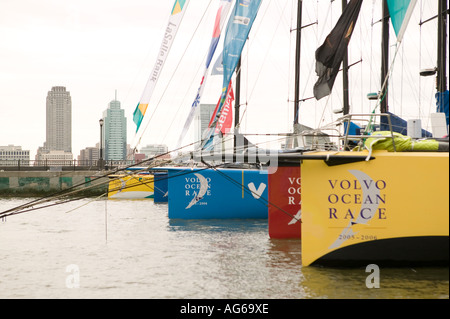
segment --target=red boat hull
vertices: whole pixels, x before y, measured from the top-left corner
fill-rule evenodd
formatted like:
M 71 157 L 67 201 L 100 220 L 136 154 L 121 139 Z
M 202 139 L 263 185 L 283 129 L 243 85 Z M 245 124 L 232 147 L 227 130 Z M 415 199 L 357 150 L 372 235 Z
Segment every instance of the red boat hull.
M 300 165 L 292 166 L 270 168 L 268 180 L 269 188 L 269 199 L 268 222 L 269 234 L 270 238 L 278 239 L 301 238 L 301 223 L 300 219 L 301 199 L 301 184 Z

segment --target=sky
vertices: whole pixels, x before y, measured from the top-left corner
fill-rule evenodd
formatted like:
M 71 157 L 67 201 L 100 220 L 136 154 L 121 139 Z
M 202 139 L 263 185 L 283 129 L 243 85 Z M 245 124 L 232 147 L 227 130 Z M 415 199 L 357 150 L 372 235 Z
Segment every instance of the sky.
M 75 160 L 82 148 L 93 147 L 99 140 L 99 120 L 116 94 L 127 119 L 128 144 L 139 148 L 154 143 L 163 143 L 174 149 L 199 85 L 212 32 L 219 0 L 191 0 L 140 130 L 136 136 L 132 116 L 155 62 L 174 1 L 140 0 L 0 0 L 0 146 L 15 145 L 30 151 L 32 160 L 37 149 L 45 143 L 45 105 L 47 93 L 54 86 L 65 86 L 72 96 L 72 150 Z M 289 32 L 295 25 L 295 0 L 264 0 L 243 53 L 242 130 L 251 134 L 292 132 L 293 106 L 294 35 Z M 398 84 L 392 91 L 392 104 L 396 111 L 408 118 L 426 114 L 434 105 L 434 79 L 416 79 L 419 68 L 435 67 L 435 49 L 430 43 L 436 36 L 434 21 L 419 28 L 418 21 L 435 15 L 436 0 L 419 0 L 408 32 L 396 59 L 396 70 L 400 70 L 401 77 L 393 76 Z M 372 111 L 364 95 L 379 88 L 379 40 L 380 24 L 369 25 L 380 18 L 380 0 L 364 1 L 361 15 L 351 41 L 349 63 L 364 60 L 352 68 L 351 83 L 352 92 L 351 105 L 355 111 Z M 314 23 L 302 31 L 302 73 L 300 83 L 302 98 L 312 97 L 312 86 L 316 80 L 314 72 L 314 52 L 334 25 L 340 13 L 340 1 L 306 0 L 304 4 L 303 25 Z M 336 118 L 332 110 L 342 108 L 339 75 L 332 96 L 318 101 L 308 100 L 300 105 L 301 123 L 317 127 Z M 201 103 L 217 104 L 223 80 L 219 77 L 210 77 Z M 187 144 L 193 142 L 192 128 L 183 142 Z M 221 51 L 220 44 L 216 54 Z

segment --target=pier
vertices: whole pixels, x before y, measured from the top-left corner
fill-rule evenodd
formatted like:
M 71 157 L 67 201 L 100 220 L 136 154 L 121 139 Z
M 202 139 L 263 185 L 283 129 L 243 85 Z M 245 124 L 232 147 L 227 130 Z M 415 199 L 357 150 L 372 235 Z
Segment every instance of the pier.
M 106 175 L 106 171 L 82 170 L 68 170 L 50 169 L 45 171 L 31 170 L 14 170 L 4 170 L 0 167 L 0 197 L 18 197 L 41 196 L 48 195 L 66 190 L 74 191 L 74 194 L 78 195 L 83 194 L 83 196 L 99 196 L 107 191 L 108 183 L 108 177 L 103 177 Z

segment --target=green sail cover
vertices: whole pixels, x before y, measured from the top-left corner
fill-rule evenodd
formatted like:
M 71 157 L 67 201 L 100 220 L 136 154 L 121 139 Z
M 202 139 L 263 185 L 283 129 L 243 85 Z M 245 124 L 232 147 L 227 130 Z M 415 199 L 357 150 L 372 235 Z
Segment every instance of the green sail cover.
M 433 139 L 415 140 L 408 136 L 403 135 L 395 132 L 391 133 L 394 135 L 394 139 L 392 139 L 390 131 L 377 131 L 372 134 L 371 137 L 367 138 L 365 142 L 365 146 L 369 151 L 374 150 L 386 150 L 392 152 L 394 149 L 393 140 L 395 143 L 395 150 L 400 152 L 411 151 L 439 151 L 439 142 Z M 383 137 L 372 137 L 374 136 L 385 136 Z

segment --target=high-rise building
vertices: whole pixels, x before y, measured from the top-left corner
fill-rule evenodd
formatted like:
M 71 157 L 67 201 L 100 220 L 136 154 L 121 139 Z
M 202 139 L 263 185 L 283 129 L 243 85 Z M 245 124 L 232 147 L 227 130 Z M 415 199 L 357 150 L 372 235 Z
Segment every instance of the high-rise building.
M 72 105 L 70 92 L 66 91 L 66 88 L 62 86 L 54 86 L 48 93 L 46 103 L 46 142 L 44 147 L 49 151 L 53 151 L 55 150 L 68 152 L 72 152 Z
M 47 161 L 55 161 L 54 165 L 66 165 L 60 163 L 68 163 L 73 159 L 72 150 L 72 103 L 70 93 L 62 86 L 54 86 L 48 93 L 46 101 L 46 140 L 43 146 L 38 148 L 35 158 L 37 164 L 46 160 L 48 165 L 53 165 Z
M 108 161 L 111 160 L 127 160 L 127 128 L 124 110 L 120 108 L 120 102 L 115 99 L 109 103 L 108 108 L 103 113 L 103 117 L 104 123 L 102 129 L 103 143 L 102 143 L 104 151 L 103 159 Z
M 197 113 L 195 117 L 195 141 L 200 142 L 205 131 L 208 127 L 211 117 L 214 112 L 216 105 L 214 104 L 200 104 Z

